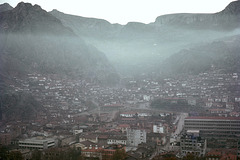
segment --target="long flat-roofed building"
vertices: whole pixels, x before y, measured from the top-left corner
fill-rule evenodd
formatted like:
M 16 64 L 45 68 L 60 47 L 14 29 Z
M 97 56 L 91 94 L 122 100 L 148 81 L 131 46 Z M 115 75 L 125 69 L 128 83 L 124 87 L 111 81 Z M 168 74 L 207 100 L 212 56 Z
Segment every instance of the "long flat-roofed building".
M 49 148 L 56 146 L 56 142 L 55 139 L 49 138 L 35 137 L 33 138 L 22 140 L 19 141 L 19 148 L 35 149 L 39 149 L 41 150 Z
M 200 130 L 200 133 L 202 137 L 213 138 L 237 138 L 237 135 L 240 135 L 240 118 L 232 117 L 186 117 L 184 121 L 184 130 Z

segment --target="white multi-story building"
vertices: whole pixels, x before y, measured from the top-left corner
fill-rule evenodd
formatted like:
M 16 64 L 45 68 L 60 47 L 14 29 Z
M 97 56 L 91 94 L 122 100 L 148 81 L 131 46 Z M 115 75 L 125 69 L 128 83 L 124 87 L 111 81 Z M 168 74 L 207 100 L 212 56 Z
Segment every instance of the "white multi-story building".
M 151 96 L 147 95 L 143 95 L 143 100 L 146 101 L 150 101 L 151 100 Z
M 146 132 L 145 130 L 135 129 L 127 129 L 127 146 L 131 146 L 136 147 L 141 143 L 146 143 Z
M 164 133 L 164 126 L 163 128 L 162 124 L 158 124 L 160 125 L 153 125 L 153 133 Z
M 55 139 L 49 138 L 35 137 L 33 138 L 22 140 L 19 141 L 19 148 L 35 149 L 37 149 L 41 150 L 53 147 L 57 146 L 55 145 L 57 144 Z
M 127 137 L 125 136 L 120 136 L 112 135 L 114 136 L 109 136 L 109 138 L 107 140 L 107 144 L 110 145 L 114 144 L 119 145 L 119 144 L 124 145 L 126 145 L 127 141 Z

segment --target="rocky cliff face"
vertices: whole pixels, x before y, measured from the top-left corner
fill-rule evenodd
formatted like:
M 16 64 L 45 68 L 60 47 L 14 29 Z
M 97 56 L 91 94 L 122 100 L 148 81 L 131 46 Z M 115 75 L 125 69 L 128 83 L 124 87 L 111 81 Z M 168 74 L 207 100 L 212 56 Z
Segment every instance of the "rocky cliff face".
M 155 22 L 153 24 L 158 26 L 169 25 L 173 25 L 177 26 L 190 28 L 207 29 L 222 29 L 226 30 L 238 28 L 240 25 L 240 10 L 239 12 L 240 5 L 240 1 L 234 1 L 229 4 L 223 11 L 217 13 L 211 14 L 193 14 L 187 13 L 177 14 L 165 15 L 158 17 L 157 18 Z

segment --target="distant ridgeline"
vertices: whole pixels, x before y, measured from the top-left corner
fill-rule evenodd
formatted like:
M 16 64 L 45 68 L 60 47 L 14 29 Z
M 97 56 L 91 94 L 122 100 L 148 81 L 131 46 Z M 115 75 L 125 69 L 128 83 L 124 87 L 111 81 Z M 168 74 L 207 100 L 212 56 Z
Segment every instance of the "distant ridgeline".
M 92 44 L 105 53 L 107 57 L 119 73 L 132 75 L 133 73 L 138 74 L 153 72 L 156 74 L 163 73 L 166 75 L 179 73 L 196 74 L 210 69 L 212 65 L 228 71 L 238 72 L 238 63 L 236 60 L 239 56 L 238 48 L 240 32 L 240 1 L 233 1 L 225 9 L 219 12 L 211 14 L 195 14 L 185 13 L 165 15 L 157 17 L 155 22 L 149 24 L 145 24 L 137 22 L 129 22 L 127 25 L 113 24 L 101 19 L 89 18 L 65 14 L 56 10 L 49 12 L 59 19 L 66 26 L 72 29 L 78 35 L 82 36 L 83 39 Z

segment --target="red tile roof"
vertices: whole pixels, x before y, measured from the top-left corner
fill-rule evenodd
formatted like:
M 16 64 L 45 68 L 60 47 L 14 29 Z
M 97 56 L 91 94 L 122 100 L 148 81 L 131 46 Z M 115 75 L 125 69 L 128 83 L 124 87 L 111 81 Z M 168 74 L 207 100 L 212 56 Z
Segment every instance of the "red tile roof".
M 129 128 L 131 126 L 128 124 L 120 124 L 119 123 L 118 128 Z
M 237 160 L 237 155 L 230 154 L 226 154 L 224 155 L 219 159 L 222 160 Z

